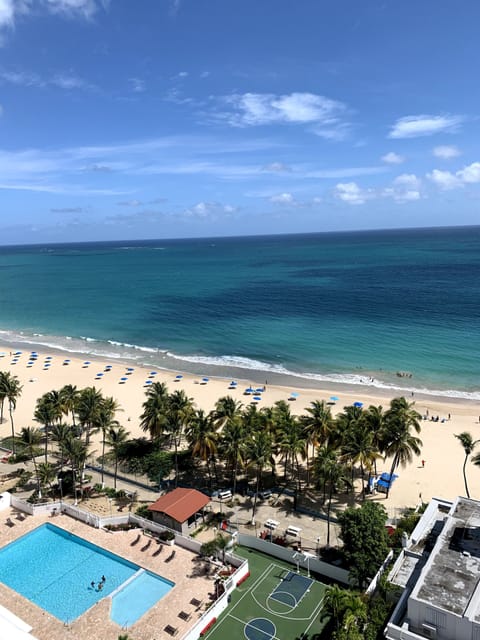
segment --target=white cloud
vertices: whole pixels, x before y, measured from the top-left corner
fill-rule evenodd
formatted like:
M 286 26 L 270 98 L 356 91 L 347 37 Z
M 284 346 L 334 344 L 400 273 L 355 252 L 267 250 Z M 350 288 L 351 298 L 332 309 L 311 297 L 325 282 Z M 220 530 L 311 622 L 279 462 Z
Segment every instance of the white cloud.
M 104 2 L 97 2 L 97 0 L 43 0 L 43 3 L 51 13 L 60 13 L 70 17 L 75 17 L 78 15 L 87 19 L 90 19 L 95 14 L 101 4 L 104 8 L 108 3 Z
M 26 71 L 12 70 L 0 70 L 0 80 L 14 85 L 30 87 L 38 87 L 43 88 L 49 86 L 54 86 L 65 90 L 80 89 L 91 89 L 94 87 L 86 81 L 72 73 L 66 73 L 60 72 L 49 78 L 43 78 L 36 73 Z
M 52 77 L 50 83 L 62 89 L 68 90 L 77 89 L 92 88 L 89 84 L 81 78 L 75 75 L 71 74 L 67 74 L 59 73 Z
M 233 126 L 252 126 L 278 124 L 308 124 L 315 125 L 313 130 L 318 135 L 335 138 L 338 132 L 346 124 L 341 122 L 341 117 L 346 113 L 346 107 L 343 103 L 319 95 L 308 93 L 293 93 L 285 95 L 246 93 L 224 97 L 223 102 L 232 108 L 233 112 L 218 114 L 221 118 L 225 119 Z
M 143 79 L 135 77 L 131 77 L 133 78 L 129 78 L 128 82 L 130 83 L 131 87 L 134 92 L 140 93 L 145 91 L 145 82 Z
M 346 178 L 365 175 L 374 175 L 388 171 L 385 167 L 380 166 L 374 167 L 349 167 L 334 169 L 313 170 L 306 173 L 306 177 L 326 179 L 333 178 L 333 179 Z
M 373 195 L 372 191 L 362 189 L 354 182 L 347 183 L 339 183 L 335 186 L 334 193 L 335 197 L 351 205 L 360 205 L 365 203 L 367 199 L 370 199 Z
M 419 200 L 421 196 L 421 180 L 414 174 L 401 174 L 394 179 L 391 187 L 386 188 L 383 192 L 383 195 L 387 197 L 392 197 L 397 202 L 402 202 Z
M 404 162 L 406 158 L 394 152 L 389 152 L 382 156 L 381 159 L 382 161 L 388 164 L 400 164 Z
M 290 193 L 285 192 L 285 193 L 278 194 L 271 197 L 270 200 L 272 203 L 279 204 L 289 205 L 293 205 L 297 204 L 292 194 Z
M 405 138 L 427 136 L 442 132 L 446 132 L 451 133 L 456 131 L 463 120 L 463 116 L 453 115 L 438 116 L 432 115 L 418 115 L 416 116 L 408 116 L 400 118 L 393 126 L 388 136 L 390 138 Z
M 216 220 L 222 217 L 228 217 L 237 210 L 236 208 L 228 204 L 223 204 L 216 202 L 204 202 L 202 201 L 182 211 L 182 216 L 187 218 L 208 219 L 209 221 Z
M 292 168 L 289 166 L 281 162 L 273 162 L 261 168 L 264 172 L 279 173 L 291 172 Z
M 451 159 L 461 155 L 460 150 L 455 146 L 449 146 L 445 145 L 443 146 L 438 146 L 434 148 L 432 152 L 435 157 L 445 160 Z
M 474 162 L 463 169 L 457 172 L 457 176 L 465 183 L 476 183 L 480 182 L 480 162 Z
M 446 190 L 455 189 L 463 186 L 461 180 L 455 175 L 448 171 L 444 171 L 436 169 L 435 168 L 432 172 L 427 174 L 427 178 L 433 182 L 442 190 Z
M 33 14 L 33 9 L 37 15 L 42 10 L 54 14 L 60 14 L 68 18 L 74 18 L 79 17 L 85 19 L 91 19 L 101 6 L 105 10 L 108 6 L 111 0 L 0 0 L 0 46 L 3 42 L 1 35 L 1 31 L 8 28 L 12 29 L 15 25 L 16 18 L 21 15 Z
M 435 169 L 431 173 L 427 174 L 427 178 L 433 182 L 442 190 L 449 190 L 463 187 L 466 184 L 475 184 L 480 183 L 480 162 L 475 162 L 454 173 Z
M 14 19 L 15 9 L 13 0 L 0 0 L 0 28 L 5 27 L 12 27 L 14 23 Z

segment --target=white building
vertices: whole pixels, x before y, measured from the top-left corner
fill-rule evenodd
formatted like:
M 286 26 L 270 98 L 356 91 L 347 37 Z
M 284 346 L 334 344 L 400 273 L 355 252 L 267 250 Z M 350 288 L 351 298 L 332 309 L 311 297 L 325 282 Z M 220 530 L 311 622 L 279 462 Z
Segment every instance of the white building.
M 403 590 L 401 597 L 384 632 L 387 639 L 394 640 L 419 640 L 423 638 L 436 638 L 440 640 L 480 640 L 480 501 L 459 497 L 453 503 L 438 499 L 432 500 L 393 567 L 389 580 Z

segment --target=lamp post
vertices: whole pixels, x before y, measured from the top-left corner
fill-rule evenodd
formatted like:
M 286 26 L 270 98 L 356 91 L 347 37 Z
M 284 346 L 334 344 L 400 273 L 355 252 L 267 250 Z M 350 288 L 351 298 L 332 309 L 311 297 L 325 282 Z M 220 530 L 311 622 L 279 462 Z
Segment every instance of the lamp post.
M 108 498 L 108 499 L 110 506 L 110 516 L 111 518 L 113 514 L 112 511 L 112 498 Z
M 299 566 L 300 558 L 299 560 L 299 555 L 296 551 L 292 557 L 293 561 L 294 559 L 296 563 L 296 570 L 298 574 L 299 572 Z
M 57 476 L 58 487 L 59 485 L 60 497 L 60 501 L 62 507 L 63 497 L 62 480 L 62 478 L 58 477 Z

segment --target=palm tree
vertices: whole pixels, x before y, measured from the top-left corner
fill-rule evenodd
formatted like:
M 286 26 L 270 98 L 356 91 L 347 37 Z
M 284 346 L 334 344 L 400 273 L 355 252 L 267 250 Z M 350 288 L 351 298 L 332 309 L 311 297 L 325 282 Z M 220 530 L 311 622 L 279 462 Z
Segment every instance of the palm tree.
M 41 489 L 37 467 L 36 460 L 37 449 L 42 439 L 42 434 L 40 430 L 32 427 L 23 427 L 20 434 L 20 439 L 31 459 L 34 467 L 34 472 L 37 482 L 38 492 L 40 498 L 41 496 Z
M 318 448 L 318 454 L 315 463 L 315 474 L 319 481 L 323 482 L 324 500 L 325 502 L 325 489 L 328 484 L 327 521 L 327 537 L 326 546 L 330 546 L 331 507 L 333 494 L 337 491 L 343 488 L 348 488 L 350 484 L 345 466 L 339 461 L 336 449 L 331 445 Z
M 118 462 L 120 451 L 122 446 L 128 439 L 129 433 L 120 425 L 115 426 L 111 426 L 107 432 L 106 443 L 110 448 L 114 458 L 114 489 L 116 489 Z
M 299 456 L 304 460 L 306 456 L 307 440 L 304 428 L 298 419 L 290 414 L 284 415 L 282 421 L 279 425 L 276 441 L 278 446 L 278 451 L 284 456 L 285 466 L 285 483 L 287 483 L 287 468 L 289 463 L 292 473 L 296 474 L 295 492 L 300 491 Z
M 472 435 L 468 432 L 463 432 L 459 434 L 455 434 L 455 436 L 460 442 L 463 448 L 465 453 L 465 457 L 463 465 L 463 474 L 466 494 L 469 499 L 470 497 L 467 481 L 466 470 L 466 466 L 469 456 L 470 456 L 479 440 L 473 440 Z M 474 461 L 475 464 L 475 458 Z
M 201 408 L 195 414 L 189 422 L 186 433 L 187 440 L 192 448 L 192 457 L 197 457 L 204 462 L 206 462 L 210 481 L 211 481 L 210 463 L 214 462 L 214 458 L 217 451 L 218 434 L 212 413 L 206 414 Z M 214 464 L 214 469 L 216 474 L 216 469 Z
M 175 486 L 177 486 L 179 473 L 178 466 L 178 447 L 181 441 L 183 429 L 188 426 L 195 414 L 193 399 L 188 397 L 183 390 L 176 390 L 168 397 L 167 408 L 167 431 L 171 434 L 174 445 L 175 471 Z
M 11 373 L 4 371 L 0 371 L 0 424 L 2 424 L 4 420 L 4 406 L 5 400 L 7 396 L 7 392 L 6 391 L 8 378 L 11 377 Z
M 104 399 L 101 392 L 94 387 L 87 387 L 81 391 L 78 399 L 77 412 L 80 423 L 85 434 L 85 444 L 88 446 L 90 439 L 91 432 L 99 428 L 99 416 Z
M 16 453 L 15 442 L 15 435 L 13 413 L 16 408 L 17 399 L 21 396 L 22 390 L 22 386 L 18 378 L 9 374 L 8 374 L 2 379 L 3 390 L 5 397 L 8 401 L 12 435 L 12 452 L 15 457 Z
M 384 444 L 384 453 L 386 457 L 391 456 L 392 462 L 386 495 L 388 497 L 394 471 L 399 466 L 403 467 L 412 461 L 414 455 L 420 455 L 422 443 L 420 439 L 412 434 L 409 429 L 413 428 L 418 433 L 421 429 L 420 422 L 421 416 L 413 408 L 413 404 L 408 403 L 404 397 L 393 399 L 390 404 L 390 408 L 386 414 Z
M 220 431 L 232 421 L 236 420 L 242 411 L 242 403 L 227 395 L 218 399 L 213 410 L 213 418 Z
M 272 436 L 270 432 L 266 430 L 261 430 L 255 432 L 248 437 L 246 443 L 248 464 L 255 469 L 256 479 L 256 487 L 252 512 L 252 523 L 255 523 L 255 517 L 257 500 L 260 482 L 263 471 L 265 467 L 273 465 L 272 455 L 273 453 L 273 445 Z
M 80 393 L 76 386 L 70 384 L 65 386 L 60 390 L 60 394 L 62 399 L 62 410 L 66 416 L 70 411 L 72 418 L 72 424 L 75 429 L 75 413 L 78 402 L 79 401 Z
M 350 595 L 350 592 L 336 584 L 332 584 L 331 586 L 327 587 L 323 602 L 321 619 L 329 618 L 334 624 L 337 631 L 341 626 L 347 601 Z
M 43 488 L 48 485 L 51 491 L 53 481 L 56 477 L 56 471 L 54 466 L 50 463 L 40 463 L 38 466 L 38 475 L 40 488 Z
M 168 390 L 165 383 L 155 382 L 148 388 L 146 394 L 147 398 L 143 405 L 143 412 L 140 418 L 140 426 L 142 430 L 149 433 L 151 439 L 157 441 L 162 437 L 166 424 L 166 420 L 168 401 Z
M 48 463 L 48 450 L 49 430 L 55 421 L 59 421 L 63 415 L 58 392 L 49 392 L 37 399 L 34 415 L 35 421 L 44 425 L 44 447 L 45 463 Z
M 379 451 L 383 451 L 383 439 L 385 432 L 385 414 L 382 406 L 376 406 L 370 405 L 364 415 L 364 422 L 367 424 L 372 435 L 372 444 L 375 450 Z M 374 464 L 374 472 L 377 473 L 376 458 Z
M 53 425 L 50 432 L 51 439 L 58 444 L 58 447 L 60 451 L 60 470 L 62 470 L 64 465 L 65 457 L 65 444 L 67 440 L 72 437 L 72 428 L 68 425 L 64 423 L 59 423 Z
M 245 449 L 245 429 L 241 414 L 233 418 L 229 419 L 222 430 L 220 442 L 220 450 L 226 461 L 231 464 L 232 472 L 233 493 L 235 496 L 236 490 L 238 470 L 240 466 L 243 466 Z
M 83 469 L 88 455 L 88 447 L 84 442 L 72 436 L 65 442 L 65 450 L 71 464 L 72 479 L 75 501 L 75 505 L 77 502 L 77 491 L 76 484 L 78 472 Z
M 362 483 L 362 495 L 365 496 L 364 468 L 370 472 L 376 459 L 381 456 L 374 444 L 373 435 L 368 424 L 364 421 L 360 421 L 349 429 L 344 435 L 344 439 L 341 448 L 341 460 L 350 462 L 352 469 L 354 465 L 359 463 Z
M 102 488 L 104 485 L 104 476 L 105 454 L 106 437 L 111 428 L 114 427 L 119 426 L 119 421 L 114 419 L 115 414 L 120 408 L 118 402 L 112 397 L 103 398 L 99 411 L 96 426 L 102 431 L 102 448 L 101 471 L 101 478 Z
M 306 430 L 307 443 L 312 446 L 313 452 L 313 456 L 316 447 L 320 445 L 326 445 L 333 432 L 335 422 L 331 413 L 331 409 L 326 402 L 322 401 L 312 401 L 311 406 L 306 408 L 306 415 L 302 415 L 300 419 Z M 308 459 L 308 447 L 307 449 L 307 473 L 309 474 L 310 467 Z M 309 483 L 309 475 L 306 482 Z

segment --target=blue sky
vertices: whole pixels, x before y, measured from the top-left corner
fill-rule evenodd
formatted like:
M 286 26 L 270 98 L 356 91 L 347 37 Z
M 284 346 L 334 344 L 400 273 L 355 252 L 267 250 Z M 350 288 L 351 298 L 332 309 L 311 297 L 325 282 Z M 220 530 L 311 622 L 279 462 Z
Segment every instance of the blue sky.
M 361 0 L 0 0 L 0 244 L 230 235 L 402 227 L 478 224 L 480 199 L 479 92 L 478 78 L 480 6 L 479 0 Z

